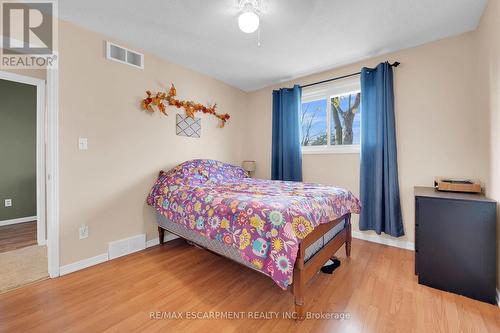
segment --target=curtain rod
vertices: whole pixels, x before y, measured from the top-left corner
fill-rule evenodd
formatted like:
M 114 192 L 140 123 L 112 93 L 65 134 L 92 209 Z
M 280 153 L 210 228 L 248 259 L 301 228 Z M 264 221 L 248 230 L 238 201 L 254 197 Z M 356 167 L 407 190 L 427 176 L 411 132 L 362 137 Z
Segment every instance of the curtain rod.
M 312 83 L 300 86 L 302 88 L 304 88 L 316 85 L 334 81 L 350 77 L 359 75 L 362 73 L 360 72 L 356 72 L 358 73 L 354 73 L 342 76 L 329 79 Z M 400 62 L 397 62 L 397 61 L 392 64 L 389 65 L 392 67 L 398 67 L 400 64 Z

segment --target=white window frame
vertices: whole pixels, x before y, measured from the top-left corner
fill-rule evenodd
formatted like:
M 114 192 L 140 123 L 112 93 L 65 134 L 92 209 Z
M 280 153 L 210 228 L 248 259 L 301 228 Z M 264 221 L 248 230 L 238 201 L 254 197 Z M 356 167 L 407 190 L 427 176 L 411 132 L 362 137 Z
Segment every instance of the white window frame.
M 345 95 L 360 92 L 361 88 L 359 76 L 353 78 L 343 79 L 335 82 L 321 85 L 304 88 L 302 92 L 302 97 L 301 104 L 314 101 L 325 99 L 327 100 L 327 145 L 317 146 L 301 146 L 303 154 L 360 154 L 360 145 L 331 145 L 331 103 L 330 101 L 332 97 Z

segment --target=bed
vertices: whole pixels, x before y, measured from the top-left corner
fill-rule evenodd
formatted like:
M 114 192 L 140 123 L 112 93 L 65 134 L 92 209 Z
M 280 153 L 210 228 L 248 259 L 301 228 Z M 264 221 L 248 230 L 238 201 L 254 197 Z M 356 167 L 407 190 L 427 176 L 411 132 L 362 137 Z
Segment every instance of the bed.
M 350 256 L 351 244 L 351 214 L 360 212 L 359 200 L 349 191 L 341 188 L 307 183 L 262 180 L 250 178 L 243 168 L 213 160 L 192 160 L 183 163 L 167 172 L 161 171 L 158 178 L 148 196 L 147 201 L 156 211 L 160 243 L 162 245 L 165 231 L 173 233 L 208 250 L 233 260 L 268 276 L 282 289 L 291 289 L 294 295 L 297 318 L 303 318 L 305 285 L 334 254 L 345 244 L 346 256 Z

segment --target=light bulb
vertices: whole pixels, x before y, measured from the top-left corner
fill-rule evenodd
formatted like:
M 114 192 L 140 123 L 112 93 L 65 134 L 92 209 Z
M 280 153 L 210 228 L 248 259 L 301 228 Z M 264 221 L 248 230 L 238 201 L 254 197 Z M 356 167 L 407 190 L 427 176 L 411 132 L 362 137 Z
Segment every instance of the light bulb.
M 256 31 L 258 29 L 259 25 L 259 16 L 255 13 L 252 11 L 246 11 L 239 15 L 238 20 L 239 29 L 246 33 L 252 33 Z

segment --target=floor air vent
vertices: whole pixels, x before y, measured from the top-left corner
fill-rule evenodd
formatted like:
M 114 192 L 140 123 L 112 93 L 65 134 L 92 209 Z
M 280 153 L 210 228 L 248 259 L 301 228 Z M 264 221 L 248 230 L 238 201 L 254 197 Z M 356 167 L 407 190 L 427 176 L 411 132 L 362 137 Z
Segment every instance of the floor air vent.
M 106 57 L 107 59 L 130 65 L 139 68 L 144 69 L 144 55 L 140 53 L 136 52 L 107 41 L 106 44 Z
M 146 234 L 140 234 L 135 236 L 128 238 L 110 242 L 108 246 L 108 255 L 110 260 L 116 258 L 132 253 L 142 250 L 146 248 Z

